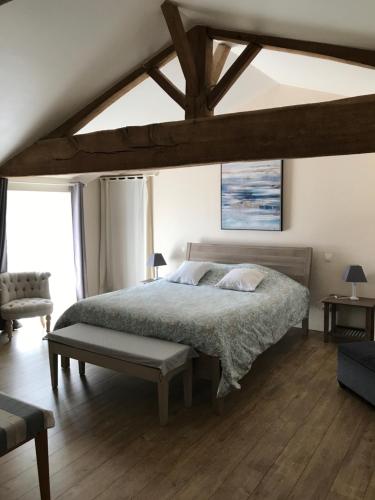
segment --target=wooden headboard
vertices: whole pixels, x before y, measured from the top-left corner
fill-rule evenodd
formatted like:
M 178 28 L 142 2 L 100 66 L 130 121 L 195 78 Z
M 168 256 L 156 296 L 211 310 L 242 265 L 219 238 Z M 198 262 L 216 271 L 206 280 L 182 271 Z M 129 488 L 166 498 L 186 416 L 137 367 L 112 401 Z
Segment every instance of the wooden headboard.
M 247 262 L 266 266 L 283 273 L 309 288 L 310 280 L 312 253 L 312 248 L 308 247 L 285 247 L 226 244 L 196 243 L 188 243 L 186 259 L 194 261 L 208 261 L 220 263 L 235 264 Z

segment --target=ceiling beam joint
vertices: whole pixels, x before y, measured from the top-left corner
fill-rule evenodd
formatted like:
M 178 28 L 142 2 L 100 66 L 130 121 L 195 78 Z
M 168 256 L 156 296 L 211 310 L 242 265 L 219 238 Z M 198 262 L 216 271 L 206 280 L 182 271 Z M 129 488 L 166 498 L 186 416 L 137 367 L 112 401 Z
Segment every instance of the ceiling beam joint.
M 250 42 L 240 55 L 237 58 L 211 91 L 209 93 L 207 99 L 207 104 L 209 109 L 214 109 L 220 101 L 230 89 L 237 80 L 258 54 L 262 48 L 261 46 Z
M 213 58 L 211 76 L 211 86 L 216 85 L 219 80 L 224 67 L 231 50 L 231 47 L 227 44 L 223 43 L 219 43 L 214 51 Z
M 185 96 L 183 92 L 161 72 L 158 68 L 154 67 L 145 67 L 148 74 L 161 88 L 165 92 L 183 109 L 185 110 Z

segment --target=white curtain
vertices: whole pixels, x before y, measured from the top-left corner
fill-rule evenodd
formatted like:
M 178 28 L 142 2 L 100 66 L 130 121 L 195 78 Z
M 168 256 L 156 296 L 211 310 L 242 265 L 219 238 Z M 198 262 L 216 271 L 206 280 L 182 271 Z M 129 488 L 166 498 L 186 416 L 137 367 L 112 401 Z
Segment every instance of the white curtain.
M 102 178 L 100 182 L 101 210 L 100 233 L 100 292 L 103 293 L 135 285 L 150 275 L 146 265 L 147 256 L 153 252 L 152 223 L 152 177 L 140 177 Z

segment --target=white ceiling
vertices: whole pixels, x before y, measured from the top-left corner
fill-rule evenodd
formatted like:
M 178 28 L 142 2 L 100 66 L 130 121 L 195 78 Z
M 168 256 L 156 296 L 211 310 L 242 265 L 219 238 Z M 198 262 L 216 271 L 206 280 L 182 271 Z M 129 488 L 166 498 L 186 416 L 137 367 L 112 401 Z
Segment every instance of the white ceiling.
M 51 130 L 169 41 L 169 35 L 160 10 L 160 0 L 34 0 L 15 0 L 0 6 L 0 162 Z M 375 2 L 368 0 L 357 2 L 350 0 L 284 0 L 231 0 L 187 0 L 179 5 L 187 27 L 198 23 L 257 32 L 375 49 L 374 23 L 375 15 Z M 338 94 L 347 95 L 372 91 L 374 79 L 366 70 L 344 68 L 339 76 L 334 76 L 330 63 L 313 60 L 278 54 L 276 59 L 267 51 L 263 51 L 247 74 L 249 81 L 237 89 L 237 99 L 244 98 L 242 91 L 250 88 L 250 77 L 256 89 L 262 82 L 266 87 L 276 81 L 298 86 L 302 82 L 296 78 L 296 69 L 302 76 L 304 86 Z M 166 96 L 161 96 L 166 99 L 171 110 L 166 114 L 181 117 L 181 113 Z M 127 113 L 139 120 L 140 110 L 134 108 Z M 157 121 L 161 104 L 155 104 L 153 121 Z M 147 92 L 152 82 L 144 83 L 143 92 Z M 235 97 L 236 93 L 227 97 L 227 105 Z M 142 92 L 141 87 L 134 92 Z
M 354 96 L 375 93 L 375 70 L 315 57 L 264 49 L 258 55 L 252 63 L 253 66 L 280 84 L 306 88 L 322 92 L 332 93 L 343 96 Z M 236 46 L 233 50 L 237 53 Z

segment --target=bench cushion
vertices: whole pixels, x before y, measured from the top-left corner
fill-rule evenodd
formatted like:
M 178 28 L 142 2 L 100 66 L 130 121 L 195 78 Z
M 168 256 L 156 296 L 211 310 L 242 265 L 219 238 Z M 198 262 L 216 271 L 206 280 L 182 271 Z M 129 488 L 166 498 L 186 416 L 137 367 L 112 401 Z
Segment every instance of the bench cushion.
M 54 426 L 54 420 L 53 413 L 49 411 L 41 409 L 35 406 L 13 398 L 5 394 L 0 392 L 0 456 L 6 453 L 26 441 L 35 438 L 36 435 L 44 430 Z
M 46 336 L 45 338 L 54 342 L 122 360 L 136 364 L 157 368 L 165 375 L 169 372 L 185 364 L 188 359 L 199 356 L 192 347 L 159 339 L 126 333 L 86 324 L 79 323 L 74 325 L 54 331 Z
M 371 341 L 364 341 L 360 342 L 354 342 L 338 345 L 338 352 L 343 354 L 355 361 L 359 363 L 368 369 L 375 372 L 375 342 Z

